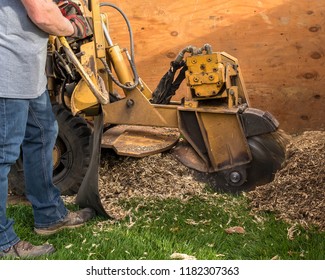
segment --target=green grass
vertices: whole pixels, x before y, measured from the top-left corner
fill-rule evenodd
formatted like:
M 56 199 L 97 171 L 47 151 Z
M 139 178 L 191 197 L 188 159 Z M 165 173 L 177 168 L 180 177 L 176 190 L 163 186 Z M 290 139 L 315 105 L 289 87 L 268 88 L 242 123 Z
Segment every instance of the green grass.
M 64 230 L 51 237 L 40 237 L 33 232 L 33 219 L 31 207 L 22 205 L 13 205 L 8 207 L 8 215 L 15 219 L 15 228 L 20 238 L 36 244 L 47 242 L 51 243 L 56 247 L 57 251 L 47 259 L 64 260 L 127 260 L 152 259 L 168 260 L 174 252 L 187 254 L 202 260 L 218 259 L 227 260 L 266 260 L 274 258 L 285 260 L 293 260 L 306 259 L 310 260 L 325 259 L 325 233 L 312 229 L 306 230 L 298 227 L 294 240 L 289 240 L 287 236 L 289 225 L 277 219 L 270 213 L 265 213 L 258 216 L 251 215 L 246 198 L 242 196 L 217 195 L 209 197 L 194 197 L 183 203 L 177 199 L 159 200 L 135 200 L 121 202 L 124 207 L 131 210 L 131 215 L 121 222 L 105 220 L 100 217 L 96 218 L 80 228 L 72 230 Z M 245 228 L 246 234 L 226 234 L 225 229 L 233 226 L 240 226 Z M 76 207 L 69 205 L 72 210 Z

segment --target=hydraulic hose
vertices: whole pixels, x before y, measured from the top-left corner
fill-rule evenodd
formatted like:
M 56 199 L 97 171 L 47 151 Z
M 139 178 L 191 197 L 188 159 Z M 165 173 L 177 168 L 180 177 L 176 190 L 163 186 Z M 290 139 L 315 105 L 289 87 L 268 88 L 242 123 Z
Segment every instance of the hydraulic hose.
M 112 3 L 102 2 L 101 4 L 100 2 L 100 7 L 106 6 L 109 7 L 116 9 L 122 16 L 124 19 L 127 25 L 128 29 L 130 44 L 131 59 L 134 61 L 134 42 L 132 28 L 130 23 L 126 15 L 120 8 L 113 4 Z
M 128 58 L 128 60 L 134 76 L 134 84 L 132 85 L 124 85 L 117 80 L 113 75 L 107 63 L 104 59 L 100 59 L 104 65 L 107 72 L 111 78 L 114 83 L 120 87 L 126 90 L 131 90 L 137 87 L 139 83 L 139 76 L 136 69 L 135 63 L 134 46 L 134 42 L 132 28 L 130 23 L 126 15 L 120 8 L 113 4 L 112 3 L 102 2 L 101 4 L 100 2 L 100 7 L 104 7 L 104 6 L 113 8 L 119 12 L 121 14 L 125 21 L 128 29 L 130 45 L 130 55 Z M 113 45 L 113 43 L 109 36 L 108 31 L 105 26 L 103 26 L 104 34 L 109 45 Z

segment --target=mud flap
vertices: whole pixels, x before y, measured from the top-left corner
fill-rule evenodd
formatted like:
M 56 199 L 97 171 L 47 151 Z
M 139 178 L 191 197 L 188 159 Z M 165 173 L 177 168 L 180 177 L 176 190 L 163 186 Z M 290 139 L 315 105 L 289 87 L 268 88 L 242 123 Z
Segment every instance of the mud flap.
M 98 186 L 99 178 L 99 172 L 101 149 L 101 142 L 103 130 L 103 113 L 101 112 L 94 120 L 94 129 L 91 140 L 91 145 L 92 150 L 90 163 L 88 169 L 80 187 L 76 197 L 76 204 L 83 208 L 88 207 L 93 208 L 97 213 L 97 214 L 108 218 L 110 217 L 106 212 L 101 202 L 99 191 L 99 184 Z

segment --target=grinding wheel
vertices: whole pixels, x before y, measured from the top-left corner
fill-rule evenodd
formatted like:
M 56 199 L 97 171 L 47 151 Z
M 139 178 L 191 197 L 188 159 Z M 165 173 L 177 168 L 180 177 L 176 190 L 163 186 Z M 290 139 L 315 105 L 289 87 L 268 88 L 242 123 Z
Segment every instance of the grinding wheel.
M 248 144 L 252 155 L 252 161 L 247 165 L 237 167 L 217 172 L 213 172 L 211 173 L 194 170 L 194 177 L 198 180 L 207 183 L 213 190 L 234 193 L 239 193 L 243 191 L 248 191 L 254 189 L 256 186 L 265 184 L 271 182 L 274 178 L 275 174 L 282 166 L 285 161 L 286 155 L 286 148 L 287 140 L 283 132 L 277 131 L 277 132 L 254 136 L 247 139 Z

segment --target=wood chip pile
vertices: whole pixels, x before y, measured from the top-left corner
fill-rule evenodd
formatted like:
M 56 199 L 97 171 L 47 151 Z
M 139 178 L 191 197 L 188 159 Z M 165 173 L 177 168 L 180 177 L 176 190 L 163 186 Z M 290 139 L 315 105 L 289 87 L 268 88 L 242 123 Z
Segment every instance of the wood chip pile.
M 146 199 L 157 198 L 161 199 L 170 198 L 176 198 L 185 200 L 194 195 L 197 195 L 204 191 L 205 185 L 194 180 L 189 169 L 180 163 L 168 152 L 149 156 L 143 158 L 121 157 L 116 156 L 104 150 L 102 155 L 100 172 L 99 189 L 102 204 L 106 212 L 113 218 L 118 219 L 122 219 L 129 213 L 119 205 L 119 199 L 141 198 Z
M 313 227 L 317 227 L 320 231 L 325 231 L 325 131 L 309 131 L 293 138 L 288 146 L 288 156 L 284 168 L 277 173 L 273 182 L 259 187 L 247 194 L 251 204 L 253 211 L 270 211 L 275 213 L 280 218 L 293 225 L 299 224 L 306 228 Z

